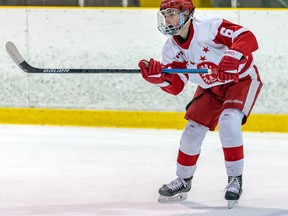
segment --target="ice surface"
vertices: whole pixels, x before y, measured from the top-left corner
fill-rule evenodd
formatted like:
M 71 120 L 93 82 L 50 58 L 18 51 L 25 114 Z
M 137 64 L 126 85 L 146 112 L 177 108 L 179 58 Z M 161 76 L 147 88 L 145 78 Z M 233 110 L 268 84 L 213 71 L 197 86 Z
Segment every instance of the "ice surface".
M 209 132 L 204 142 L 196 173 L 193 180 L 192 189 L 189 194 L 188 200 L 175 204 L 161 204 L 157 202 L 159 187 L 175 178 L 175 162 L 177 155 L 179 141 L 182 131 L 173 130 L 127 129 L 70 127 L 32 126 L 14 125 L 0 125 L 0 216 L 20 216 L 24 215 L 39 216 L 60 216 L 121 215 L 187 216 L 191 215 L 208 216 L 284 216 L 288 215 L 288 134 L 272 133 L 244 133 L 245 151 L 245 166 L 243 180 L 243 194 L 238 207 L 230 210 L 226 208 L 226 202 L 223 197 L 227 179 L 224 166 L 222 150 L 217 132 Z

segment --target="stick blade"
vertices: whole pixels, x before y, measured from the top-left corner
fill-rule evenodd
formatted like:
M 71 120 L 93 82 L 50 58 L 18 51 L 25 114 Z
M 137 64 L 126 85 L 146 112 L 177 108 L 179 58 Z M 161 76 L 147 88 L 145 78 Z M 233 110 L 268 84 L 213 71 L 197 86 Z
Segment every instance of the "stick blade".
M 10 41 L 6 43 L 6 49 L 12 60 L 19 66 L 24 60 L 20 53 L 13 42 Z

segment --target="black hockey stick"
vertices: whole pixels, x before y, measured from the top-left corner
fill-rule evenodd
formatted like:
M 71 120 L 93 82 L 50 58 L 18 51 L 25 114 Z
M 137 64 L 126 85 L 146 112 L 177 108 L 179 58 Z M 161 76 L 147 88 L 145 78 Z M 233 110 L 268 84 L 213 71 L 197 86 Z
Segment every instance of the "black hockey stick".
M 6 45 L 6 49 L 8 53 L 12 59 L 24 72 L 29 73 L 58 73 L 56 74 L 63 73 L 115 73 L 128 73 L 132 74 L 136 73 L 140 73 L 140 69 L 72 69 L 66 68 L 62 69 L 40 68 L 34 67 L 27 63 L 21 55 L 17 48 L 16 47 L 13 42 L 7 42 Z M 207 73 L 211 70 L 207 69 L 163 69 L 162 72 L 165 73 Z

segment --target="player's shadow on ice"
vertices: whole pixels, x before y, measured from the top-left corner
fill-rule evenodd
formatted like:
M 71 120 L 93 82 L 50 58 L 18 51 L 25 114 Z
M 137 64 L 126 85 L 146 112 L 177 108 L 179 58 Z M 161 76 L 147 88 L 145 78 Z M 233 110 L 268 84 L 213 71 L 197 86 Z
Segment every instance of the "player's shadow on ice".
M 225 206 L 211 206 L 203 205 L 203 204 L 190 201 L 184 201 L 181 203 L 179 202 L 178 204 L 183 206 L 191 210 L 191 212 L 190 213 L 188 209 L 186 213 L 177 214 L 173 214 L 170 216 L 225 216 L 231 216 L 229 215 L 237 216 L 241 216 L 243 215 L 248 216 L 288 216 L 288 209 L 264 208 L 266 207 L 261 208 L 257 207 L 253 208 L 254 207 L 246 207 L 240 204 L 237 206 L 231 209 L 229 209 Z M 195 210 L 197 211 L 199 212 L 195 212 Z
M 144 202 L 106 202 L 100 203 L 68 204 L 65 205 L 61 204 L 38 206 L 40 205 L 29 206 L 0 208 L 0 216 L 34 216 L 55 215 L 59 216 L 63 215 L 80 216 L 89 216 L 93 215 L 106 216 L 153 216 L 157 215 L 166 216 L 288 216 L 288 209 L 262 208 L 256 208 L 241 206 L 239 206 L 233 209 L 228 209 L 224 206 L 209 206 L 189 201 L 185 201 L 175 204 L 161 204 L 156 201 Z

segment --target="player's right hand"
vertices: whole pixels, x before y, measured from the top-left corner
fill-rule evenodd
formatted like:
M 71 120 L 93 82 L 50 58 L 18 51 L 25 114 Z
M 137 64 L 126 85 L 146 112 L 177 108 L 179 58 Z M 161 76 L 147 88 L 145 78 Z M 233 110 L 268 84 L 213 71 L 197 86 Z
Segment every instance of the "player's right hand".
M 143 78 L 147 81 L 153 84 L 160 85 L 164 83 L 166 83 L 164 77 L 162 73 L 162 67 L 160 62 L 155 60 L 152 57 L 149 62 L 146 60 L 141 60 L 138 64 L 139 67 Z

